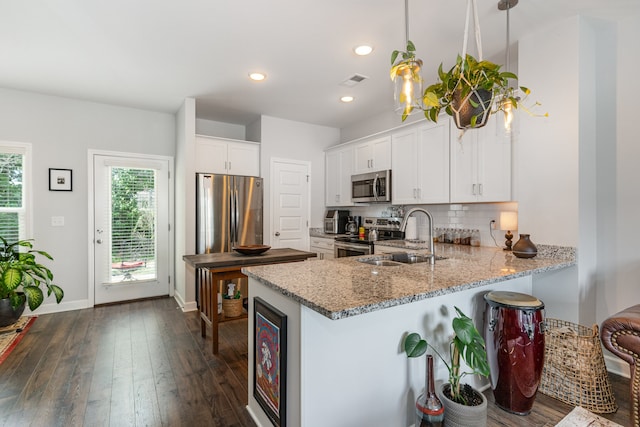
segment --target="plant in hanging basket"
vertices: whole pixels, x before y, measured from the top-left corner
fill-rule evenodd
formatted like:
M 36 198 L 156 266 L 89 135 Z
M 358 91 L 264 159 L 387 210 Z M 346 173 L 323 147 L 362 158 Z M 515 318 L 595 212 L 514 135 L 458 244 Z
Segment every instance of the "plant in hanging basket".
M 459 54 L 456 63 L 448 72 L 444 72 L 442 63 L 438 70 L 438 82 L 427 87 L 424 92 L 423 100 L 425 117 L 429 120 L 437 122 L 438 116 L 442 110 L 453 118 L 459 130 L 484 126 L 490 114 L 504 109 L 508 102 L 512 108 L 517 108 L 521 101 L 516 94 L 516 88 L 510 85 L 510 80 L 517 81 L 517 75 L 507 71 L 500 71 L 501 66 L 487 60 L 479 61 L 468 53 L 463 59 Z M 529 89 L 521 86 L 520 90 L 526 95 L 530 93 Z

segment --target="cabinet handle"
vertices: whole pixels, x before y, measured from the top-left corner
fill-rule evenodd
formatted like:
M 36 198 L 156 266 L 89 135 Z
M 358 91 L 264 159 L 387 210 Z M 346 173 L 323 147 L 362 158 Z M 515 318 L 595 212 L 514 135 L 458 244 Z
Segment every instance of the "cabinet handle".
M 229 160 L 228 165 L 229 165 L 228 169 L 231 170 L 231 163 Z
M 421 199 L 421 189 L 419 188 L 417 189 L 418 199 Z
M 339 202 L 340 200 L 340 195 L 338 194 L 336 194 L 335 199 L 336 202 Z
M 481 182 L 479 185 L 479 195 L 483 195 L 483 185 Z
M 413 197 L 414 199 L 417 198 L 416 190 L 414 187 L 413 192 Z
M 472 184 L 472 195 L 476 195 L 476 184 Z

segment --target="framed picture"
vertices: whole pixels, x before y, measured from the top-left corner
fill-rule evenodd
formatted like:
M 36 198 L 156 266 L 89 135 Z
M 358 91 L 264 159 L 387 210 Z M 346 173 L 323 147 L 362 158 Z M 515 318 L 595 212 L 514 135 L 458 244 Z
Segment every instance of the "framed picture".
M 72 191 L 72 169 L 59 169 L 49 168 L 49 191 Z
M 286 427 L 286 388 L 287 316 L 258 297 L 254 297 L 254 362 L 253 395 L 272 422 L 274 426 Z

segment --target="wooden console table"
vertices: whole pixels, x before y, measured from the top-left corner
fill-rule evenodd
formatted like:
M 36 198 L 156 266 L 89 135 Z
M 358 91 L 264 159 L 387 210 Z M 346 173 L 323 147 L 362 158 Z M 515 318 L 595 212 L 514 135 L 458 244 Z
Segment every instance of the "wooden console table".
M 236 252 L 208 254 L 184 255 L 183 260 L 196 270 L 196 282 L 199 294 L 199 309 L 201 321 L 201 337 L 206 338 L 207 324 L 212 326 L 212 348 L 213 354 L 218 354 L 218 327 L 219 323 L 230 320 L 236 320 L 243 317 L 225 318 L 223 314 L 218 314 L 217 299 L 218 292 L 225 293 L 220 289 L 222 281 L 246 277 L 241 271 L 242 267 L 303 261 L 311 257 L 315 257 L 316 253 L 287 248 L 269 249 L 263 254 L 252 256 L 242 255 Z

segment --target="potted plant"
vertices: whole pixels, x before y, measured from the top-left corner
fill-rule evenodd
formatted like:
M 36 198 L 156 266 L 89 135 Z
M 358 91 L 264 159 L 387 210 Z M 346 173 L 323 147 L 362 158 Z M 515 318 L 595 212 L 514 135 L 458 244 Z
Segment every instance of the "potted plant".
M 10 243 L 4 238 L 0 236 L 0 326 L 6 326 L 16 322 L 22 313 L 27 302 L 32 311 L 39 307 L 44 300 L 43 291 L 40 287 L 43 283 L 46 287 L 48 297 L 52 292 L 59 304 L 65 294 L 62 289 L 52 283 L 53 274 L 47 267 L 37 262 L 36 255 L 40 255 L 48 259 L 53 259 L 49 254 L 43 251 L 33 249 L 32 240 L 20 240 Z M 22 252 L 21 248 L 28 248 Z
M 459 129 L 464 129 L 480 127 L 485 125 L 490 114 L 509 108 L 517 108 L 521 101 L 516 95 L 516 89 L 510 84 L 510 80 L 517 80 L 517 75 L 511 72 L 500 70 L 501 66 L 487 60 L 479 61 L 467 53 L 464 58 L 458 55 L 456 63 L 448 72 L 444 72 L 442 63 L 438 69 L 438 82 L 427 87 L 424 92 L 423 100 L 425 117 L 429 120 L 436 122 L 439 114 L 443 110 L 451 116 Z M 529 89 L 521 86 L 520 90 L 526 95 L 530 93 Z
M 484 340 L 469 317 L 464 314 L 459 308 L 454 307 L 457 315 L 452 321 L 454 334 L 449 344 L 450 358 L 448 362 L 435 348 L 417 333 L 411 333 L 404 339 L 404 351 L 408 357 L 419 357 L 426 353 L 428 346 L 443 361 L 449 372 L 449 381 L 443 385 L 438 394 L 445 407 L 445 425 L 476 426 L 486 426 L 487 402 L 484 395 L 467 384 L 461 384 L 461 379 L 467 375 L 478 374 L 485 377 L 489 376 L 490 372 Z M 461 371 L 460 361 L 461 358 L 472 371 Z

